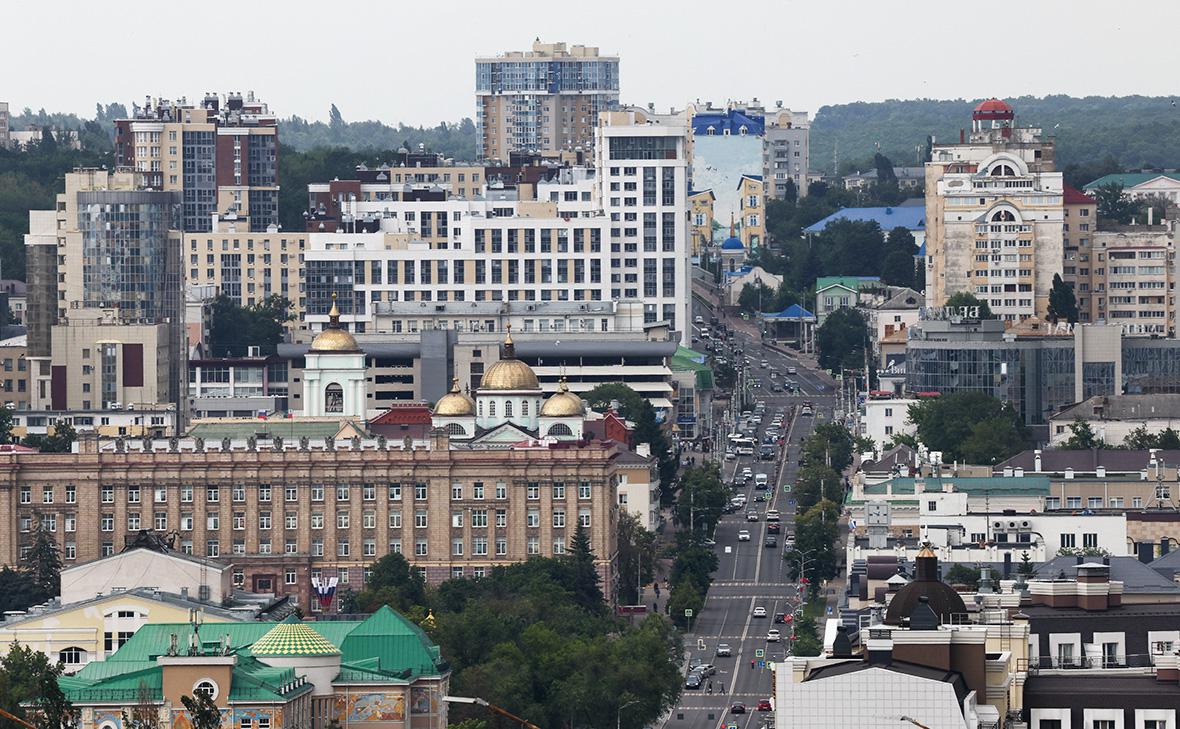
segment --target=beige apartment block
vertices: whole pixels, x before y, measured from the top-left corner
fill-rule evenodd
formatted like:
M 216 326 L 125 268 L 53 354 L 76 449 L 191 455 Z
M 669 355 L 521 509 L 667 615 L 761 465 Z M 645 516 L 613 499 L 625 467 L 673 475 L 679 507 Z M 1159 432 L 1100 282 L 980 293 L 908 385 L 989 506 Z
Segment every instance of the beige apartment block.
M 6 407 L 18 411 L 28 410 L 30 399 L 27 354 L 27 335 L 21 335 L 0 340 L 0 407 Z
M 742 242 L 747 251 L 752 251 L 764 244 L 765 236 L 764 183 L 760 176 L 743 175 L 738 185 L 739 207 L 741 216 L 740 234 Z
M 1176 330 L 1175 299 L 1176 263 L 1173 221 L 1162 225 L 1140 226 L 1104 226 L 1089 237 L 1089 245 L 1077 249 L 1079 258 L 1075 290 L 1078 301 L 1080 321 L 1124 325 L 1136 332 L 1174 336 Z

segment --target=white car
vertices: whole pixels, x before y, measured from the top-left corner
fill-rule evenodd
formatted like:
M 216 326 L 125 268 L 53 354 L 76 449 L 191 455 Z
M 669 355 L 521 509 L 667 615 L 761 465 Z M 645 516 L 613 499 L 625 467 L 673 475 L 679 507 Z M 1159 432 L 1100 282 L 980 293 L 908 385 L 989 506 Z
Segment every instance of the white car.
M 787 369 L 787 374 L 792 375 L 796 375 L 797 373 L 797 368 L 794 366 L 789 366 Z
M 766 607 L 758 606 L 753 609 L 752 616 L 756 618 L 763 618 L 767 617 L 767 612 L 765 608 Z
M 771 509 L 766 512 L 766 520 L 769 522 L 778 522 L 780 519 L 780 515 L 777 510 Z
M 737 538 L 739 542 L 744 541 L 751 541 L 751 536 L 749 530 L 739 530 Z
M 777 629 L 769 629 L 766 638 L 767 642 L 779 642 L 781 639 L 781 632 Z

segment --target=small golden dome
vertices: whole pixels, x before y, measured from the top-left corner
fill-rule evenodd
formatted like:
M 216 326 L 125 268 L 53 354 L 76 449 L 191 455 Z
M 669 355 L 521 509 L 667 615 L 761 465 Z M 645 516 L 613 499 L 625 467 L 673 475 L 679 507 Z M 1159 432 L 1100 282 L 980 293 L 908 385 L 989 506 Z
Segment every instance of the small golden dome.
M 310 348 L 311 353 L 337 352 L 342 353 L 355 353 L 361 351 L 354 337 L 348 332 L 340 327 L 340 314 L 336 302 L 336 293 L 332 294 L 333 304 L 329 314 L 329 325 L 313 339 Z
M 455 377 L 451 390 L 438 400 L 433 411 L 433 416 L 441 416 L 462 417 L 475 415 L 475 403 L 471 398 L 461 392 L 459 385 L 459 380 Z
M 562 378 L 559 384 L 558 392 L 546 399 L 539 414 L 544 417 L 565 417 L 584 416 L 585 410 L 581 398 L 569 391 L 565 378 Z
M 511 327 L 510 325 L 504 342 L 502 358 L 487 369 L 483 375 L 480 384 L 480 390 L 541 390 L 540 385 L 534 372 L 527 364 L 515 358 L 514 344 L 511 337 Z

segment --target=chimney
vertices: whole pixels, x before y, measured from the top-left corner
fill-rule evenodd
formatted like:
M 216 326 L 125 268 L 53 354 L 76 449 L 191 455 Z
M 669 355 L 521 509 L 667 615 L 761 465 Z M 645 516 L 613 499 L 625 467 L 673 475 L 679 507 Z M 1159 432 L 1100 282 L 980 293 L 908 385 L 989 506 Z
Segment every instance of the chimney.
M 1024 477 L 1024 469 L 1020 467 L 1014 468 L 1014 475 L 1016 478 L 1020 478 Z
M 189 596 L 189 590 L 187 586 L 182 586 L 180 589 L 180 595 L 183 600 L 188 600 Z
M 1037 448 L 1034 452 L 1034 471 L 1038 473 L 1042 473 L 1042 450 Z
M 961 144 L 965 143 L 965 129 L 961 128 L 960 131 L 960 138 L 959 143 Z

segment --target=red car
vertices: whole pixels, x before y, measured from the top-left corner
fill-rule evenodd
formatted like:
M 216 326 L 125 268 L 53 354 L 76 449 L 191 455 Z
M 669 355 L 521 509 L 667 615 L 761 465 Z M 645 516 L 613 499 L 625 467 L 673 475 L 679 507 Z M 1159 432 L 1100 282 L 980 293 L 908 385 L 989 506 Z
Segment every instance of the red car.
M 757 710 L 760 711 L 771 711 L 773 710 L 769 699 L 763 699 L 758 701 Z

